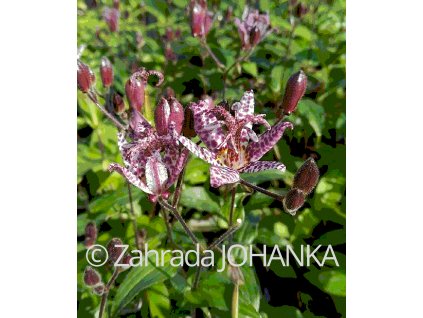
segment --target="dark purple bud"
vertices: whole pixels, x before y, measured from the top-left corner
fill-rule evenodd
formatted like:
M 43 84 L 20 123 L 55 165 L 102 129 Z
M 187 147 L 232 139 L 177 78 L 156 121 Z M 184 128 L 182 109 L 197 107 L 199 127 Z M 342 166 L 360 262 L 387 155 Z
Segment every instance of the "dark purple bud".
M 119 247 L 118 245 L 123 245 L 122 241 L 118 238 L 114 238 L 110 240 L 107 246 L 108 258 L 109 262 L 110 262 L 113 264 L 119 259 L 121 255 L 124 250 L 123 247 Z
M 156 130 L 159 135 L 167 135 L 169 132 L 169 124 L 173 121 L 175 124 L 175 129 L 178 134 L 182 131 L 182 127 L 184 119 L 184 111 L 182 106 L 176 98 L 172 97 L 168 99 L 162 97 L 157 106 L 155 110 L 155 122 Z
M 113 101 L 114 110 L 116 114 L 121 114 L 125 111 L 126 105 L 125 107 L 125 103 L 121 95 L 117 93 L 114 93 L 113 96 L 112 103 Z
M 165 56 L 166 60 L 171 61 L 175 61 L 177 60 L 177 56 L 174 52 L 170 44 L 171 43 L 167 43 L 165 47 Z
M 97 231 L 96 224 L 92 222 L 91 222 L 87 224 L 85 228 L 85 245 L 87 248 L 95 244 L 97 237 Z
M 101 283 L 101 278 L 98 272 L 91 267 L 89 266 L 88 265 L 85 269 L 84 274 L 84 282 L 87 286 L 92 287 L 97 285 Z
M 101 296 L 104 294 L 105 290 L 105 286 L 102 282 L 101 284 L 97 286 L 94 289 L 93 287 L 93 291 L 96 295 Z
M 283 98 L 282 107 L 284 114 L 291 114 L 297 107 L 299 101 L 305 93 L 307 86 L 307 77 L 304 72 L 301 70 L 294 74 L 289 78 L 285 89 L 285 93 Z
M 79 89 L 80 90 L 84 93 L 85 93 L 89 92 L 91 88 L 95 81 L 95 76 L 91 69 L 85 64 L 78 60 L 77 63 L 77 85 Z
M 113 68 L 111 63 L 107 57 L 103 57 L 101 60 L 100 72 L 103 86 L 105 87 L 109 87 L 112 85 L 113 81 Z
M 113 0 L 113 7 L 118 10 L 119 8 L 120 1 L 118 0 Z
M 163 94 L 166 99 L 168 99 L 172 97 L 175 97 L 175 93 L 173 89 L 170 87 L 166 87 L 164 94 Z
M 294 176 L 293 187 L 301 190 L 307 195 L 313 191 L 318 182 L 319 178 L 319 170 L 317 165 L 313 158 L 308 158 L 304 163 L 298 170 Z
M 229 6 L 226 11 L 225 14 L 225 21 L 227 22 L 231 20 L 233 15 L 233 10 L 232 6 Z
M 303 205 L 305 201 L 305 195 L 303 191 L 294 188 L 289 191 L 286 195 L 283 200 L 283 204 L 285 211 L 291 214 L 291 215 L 295 215 L 296 211 L 303 206 Z
M 119 19 L 120 13 L 118 9 L 114 8 L 105 8 L 103 12 L 103 16 L 109 28 L 110 32 L 117 32 L 119 28 Z
M 128 100 L 129 104 L 129 106 L 133 109 L 138 110 L 136 111 L 141 112 L 144 101 L 145 88 L 146 82 L 143 80 L 135 76 L 131 76 L 126 83 L 125 88 L 126 96 Z

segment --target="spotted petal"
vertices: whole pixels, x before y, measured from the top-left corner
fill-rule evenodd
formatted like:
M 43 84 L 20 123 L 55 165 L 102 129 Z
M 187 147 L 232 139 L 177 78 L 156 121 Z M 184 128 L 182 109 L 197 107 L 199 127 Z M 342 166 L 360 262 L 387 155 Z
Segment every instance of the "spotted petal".
M 239 175 L 238 171 L 232 169 L 228 167 L 224 167 L 212 166 L 210 168 L 210 180 L 211 186 L 216 188 L 221 186 L 225 184 L 232 184 L 238 182 L 240 178 Z
M 253 90 L 250 90 L 245 92 L 239 103 L 234 103 L 236 104 L 235 115 L 235 116 L 237 120 L 241 120 L 245 118 L 249 115 L 253 115 L 254 113 L 254 95 Z
M 117 172 L 126 178 L 130 183 L 139 188 L 144 192 L 149 194 L 153 194 L 150 190 L 141 179 L 140 179 L 132 172 L 128 169 L 123 167 L 118 164 L 114 163 L 110 164 L 109 169 L 110 172 L 115 171 Z
M 253 142 L 249 144 L 246 150 L 250 162 L 254 162 L 257 161 L 273 147 L 279 140 L 282 136 L 286 128 L 293 128 L 293 125 L 289 122 L 283 122 L 281 121 L 278 123 L 269 130 L 259 136 L 258 142 Z
M 182 171 L 182 170 L 186 164 L 188 158 L 189 152 L 187 148 L 183 148 L 182 150 L 178 150 L 178 156 L 176 161 L 172 163 L 172 165 L 168 168 L 170 175 L 166 186 L 167 188 L 171 186 L 176 180 L 179 176 Z
M 209 100 L 202 100 L 197 103 L 192 103 L 190 107 L 193 113 L 194 123 L 194 128 L 196 132 L 199 137 L 207 147 L 209 149 L 213 152 L 218 151 L 218 146 L 224 141 L 225 135 L 222 126 L 221 122 L 217 119 L 216 115 L 209 111 L 209 110 L 213 108 L 212 102 Z
M 146 181 L 148 188 L 153 192 L 151 193 L 157 194 L 161 193 L 164 187 L 168 180 L 168 175 L 166 167 L 162 161 L 160 154 L 157 152 L 152 155 L 152 156 L 148 158 L 145 169 Z
M 284 172 L 286 169 L 285 165 L 279 162 L 269 161 L 258 161 L 252 163 L 241 169 L 239 169 L 240 172 L 245 173 L 250 173 L 262 171 L 272 169 L 276 169 L 282 172 Z
M 222 166 L 215 158 L 215 154 L 212 153 L 212 152 L 205 148 L 203 148 L 199 146 L 187 138 L 183 136 L 179 136 L 179 141 L 192 153 L 196 156 L 210 164 L 218 166 Z

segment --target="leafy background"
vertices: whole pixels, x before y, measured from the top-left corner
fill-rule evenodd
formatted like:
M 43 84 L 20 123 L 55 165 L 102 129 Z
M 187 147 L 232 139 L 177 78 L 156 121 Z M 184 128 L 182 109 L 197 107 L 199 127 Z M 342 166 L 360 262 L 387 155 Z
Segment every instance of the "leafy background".
M 308 76 L 308 88 L 295 113 L 288 118 L 295 125 L 264 158 L 281 160 L 288 168 L 284 174 L 269 171 L 243 176 L 249 181 L 278 193 L 284 193 L 292 183 L 293 175 L 306 158 L 314 156 L 321 171 L 320 183 L 295 217 L 283 212 L 281 203 L 259 193 L 252 193 L 238 186 L 236 215 L 244 219 L 244 223 L 233 239 L 243 245 L 253 244 L 260 249 L 264 245 L 279 245 L 282 251 L 289 244 L 295 247 L 305 244 L 315 246 L 332 244 L 341 267 L 328 263 L 323 267 L 282 267 L 275 262 L 266 269 L 258 258 L 253 267 L 242 266 L 245 284 L 240 287 L 240 317 L 345 317 L 345 229 L 345 1 L 325 0 L 303 1 L 309 12 L 299 18 L 294 7 L 286 1 L 209 1 L 208 7 L 216 16 L 207 40 L 212 50 L 225 65 L 231 65 L 242 49 L 233 17 L 241 17 L 245 4 L 269 12 L 271 25 L 278 30 L 260 43 L 249 59 L 233 69 L 227 78 L 225 98 L 231 103 L 238 100 L 246 89 L 255 89 L 256 113 L 265 113 L 270 124 L 275 122 L 275 107 L 281 102 L 287 77 L 302 68 Z M 167 87 L 172 87 L 178 99 L 185 105 L 207 93 L 221 102 L 223 87 L 222 74 L 191 34 L 186 0 L 120 1 L 119 32 L 110 32 L 101 14 L 105 7 L 112 7 L 112 1 L 78 1 L 78 46 L 87 45 L 80 59 L 95 71 L 97 91 L 103 92 L 98 69 L 101 57 L 106 55 L 114 65 L 115 78 L 113 88 L 123 95 L 125 82 L 134 67 L 141 66 L 165 73 L 165 83 L 159 88 L 148 87 L 144 115 L 151 120 L 155 103 Z M 84 95 L 78 92 L 78 117 L 77 121 L 78 159 L 77 191 L 78 209 L 77 249 L 78 255 L 78 317 L 93 317 L 97 313 L 100 299 L 84 286 L 82 278 L 85 265 L 84 227 L 93 220 L 99 229 L 98 243 L 104 245 L 115 236 L 134 247 L 134 237 L 126 182 L 120 175 L 107 172 L 108 163 L 121 161 L 116 144 L 116 130 Z M 186 273 L 170 268 L 159 269 L 149 266 L 130 270 L 120 275 L 109 296 L 109 311 L 112 316 L 139 317 L 184 317 L 190 315 L 192 308 L 198 308 L 197 317 L 229 317 L 233 285 L 227 273 L 203 272 L 199 289 L 193 293 L 190 288 L 195 270 L 190 268 Z M 229 210 L 229 194 L 223 189 L 212 189 L 209 184 L 208 164 L 191 156 L 186 170 L 180 208 L 184 217 L 200 238 L 209 242 L 224 231 Z M 158 211 L 137 188 L 132 188 L 137 227 L 146 231 L 146 240 L 150 248 L 167 249 L 165 224 Z M 165 58 L 166 28 L 180 31 L 180 36 L 169 43 L 176 57 L 175 62 Z M 176 241 L 189 248 L 191 243 L 178 223 L 173 224 Z M 111 270 L 105 266 L 99 270 L 105 280 L 111 276 Z M 234 8 L 232 17 L 227 16 L 228 7 Z

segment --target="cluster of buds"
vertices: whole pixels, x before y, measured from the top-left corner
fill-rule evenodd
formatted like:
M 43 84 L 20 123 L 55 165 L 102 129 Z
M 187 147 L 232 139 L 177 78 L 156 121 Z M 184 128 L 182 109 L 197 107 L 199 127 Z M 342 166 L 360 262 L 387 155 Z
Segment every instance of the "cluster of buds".
M 310 11 L 307 5 L 302 2 L 298 2 L 297 0 L 290 0 L 289 3 L 292 8 L 292 11 L 294 15 L 298 18 L 301 18 Z
M 119 29 L 119 22 L 120 12 L 116 7 L 112 8 L 106 7 L 103 12 L 103 17 L 105 21 L 109 28 L 110 32 L 117 32 Z
M 313 158 L 308 158 L 305 162 L 298 170 L 295 175 L 292 188 L 286 195 L 283 200 L 283 204 L 285 211 L 293 215 L 295 215 L 298 209 L 302 207 L 305 201 L 306 196 L 310 194 L 318 183 L 320 173 L 318 168 Z
M 118 238 L 112 238 L 107 245 L 108 259 L 109 264 L 113 266 L 119 261 L 119 264 L 124 266 L 118 266 L 117 265 L 116 270 L 120 271 L 124 271 L 128 269 L 129 269 L 130 265 L 131 257 L 128 253 L 122 256 L 123 250 L 124 252 L 123 246 L 122 248 L 123 242 Z
M 264 39 L 272 30 L 270 26 L 270 20 L 268 14 L 260 14 L 258 10 L 251 9 L 247 6 L 244 10 L 242 17 L 242 22 L 239 18 L 235 18 L 235 23 L 237 26 L 243 49 L 248 51 L 254 47 Z
M 283 99 L 281 107 L 277 111 L 277 116 L 280 117 L 284 115 L 288 115 L 295 111 L 301 98 L 304 96 L 307 86 L 307 77 L 304 72 L 301 70 L 294 74 L 289 78 L 287 82 Z
M 191 24 L 192 36 L 199 38 L 205 38 L 209 32 L 211 28 L 213 20 L 213 16 L 212 12 L 208 11 L 207 6 L 207 0 L 191 0 L 190 3 Z
M 105 292 L 105 285 L 102 281 L 100 274 L 94 269 L 90 266 L 85 267 L 84 276 L 84 281 L 85 285 L 91 288 L 94 293 L 100 296 Z

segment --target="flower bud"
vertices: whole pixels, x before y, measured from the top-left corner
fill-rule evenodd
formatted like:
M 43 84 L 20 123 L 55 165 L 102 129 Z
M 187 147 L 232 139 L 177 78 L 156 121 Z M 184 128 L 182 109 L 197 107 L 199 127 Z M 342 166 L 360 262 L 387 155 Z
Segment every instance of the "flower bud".
M 112 65 L 108 58 L 107 57 L 103 57 L 101 60 L 100 74 L 101 74 L 102 83 L 104 87 L 109 87 L 112 85 L 113 81 L 113 70 Z
M 294 74 L 289 78 L 285 89 L 285 93 L 283 98 L 282 107 L 284 114 L 291 114 L 297 107 L 299 101 L 303 96 L 306 90 L 307 86 L 307 77 L 304 72 L 301 70 Z
M 113 96 L 112 103 L 113 101 L 114 110 L 116 114 L 121 114 L 125 111 L 126 105 L 125 107 L 125 103 L 121 95 L 117 93 L 114 93 Z
M 132 258 L 131 255 L 128 254 L 124 256 L 120 262 L 120 264 L 118 268 L 121 271 L 125 271 L 129 269 L 130 267 L 130 263 Z
M 129 106 L 139 112 L 141 112 L 142 107 L 144 103 L 145 86 L 145 82 L 142 79 L 135 76 L 131 76 L 126 83 L 125 88 L 126 95 L 129 103 Z
M 105 8 L 103 12 L 103 16 L 109 28 L 110 32 L 114 32 L 118 31 L 119 27 L 119 19 L 120 13 L 118 9 L 114 8 Z
M 178 134 L 182 131 L 182 127 L 184 119 L 184 111 L 182 106 L 175 97 L 170 97 L 168 100 L 162 97 L 157 106 L 155 110 L 155 120 L 156 130 L 159 135 L 167 135 L 169 132 L 169 124 L 173 121 L 175 124 L 175 129 Z
M 291 214 L 291 215 L 295 215 L 297 210 L 302 207 L 305 201 L 305 196 L 304 192 L 298 189 L 294 188 L 289 191 L 286 195 L 283 200 L 283 204 L 285 211 Z
M 191 9 L 191 28 L 193 37 L 198 37 L 202 38 L 206 36 L 210 30 L 212 22 L 212 14 L 207 11 L 207 4 L 206 0 L 192 0 L 190 5 Z
M 77 63 L 77 85 L 79 89 L 80 90 L 84 93 L 85 93 L 89 92 L 92 86 L 95 81 L 95 76 L 91 69 L 85 64 L 78 60 Z
M 119 259 L 123 251 L 123 247 L 116 245 L 123 245 L 122 241 L 118 238 L 114 238 L 110 240 L 107 246 L 108 258 L 109 262 L 113 264 Z
M 308 158 L 304 163 L 298 170 L 294 176 L 293 187 L 302 190 L 307 196 L 314 189 L 317 184 L 319 177 L 319 170 L 313 158 Z
M 88 286 L 92 287 L 97 285 L 101 283 L 101 278 L 98 272 L 91 267 L 92 266 L 88 266 L 85 268 L 84 275 L 84 283 Z
M 96 286 L 93 290 L 93 291 L 96 295 L 101 296 L 104 294 L 105 290 L 105 286 L 102 282 L 100 285 Z
M 95 244 L 97 237 L 97 231 L 96 224 L 92 222 L 91 222 L 87 224 L 85 228 L 85 245 L 87 248 Z

